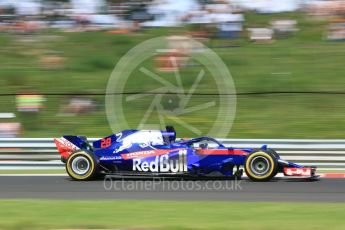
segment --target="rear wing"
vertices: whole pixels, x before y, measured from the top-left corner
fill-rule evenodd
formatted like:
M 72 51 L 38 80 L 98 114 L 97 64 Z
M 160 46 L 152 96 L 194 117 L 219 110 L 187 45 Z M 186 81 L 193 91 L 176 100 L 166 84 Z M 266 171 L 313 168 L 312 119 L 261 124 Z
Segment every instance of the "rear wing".
M 87 140 L 88 139 L 84 136 L 64 136 L 60 138 L 55 138 L 54 141 L 57 148 L 57 149 L 62 157 L 66 159 L 67 158 L 73 153 L 78 150 L 82 149 L 87 150 L 92 150 L 92 147 Z

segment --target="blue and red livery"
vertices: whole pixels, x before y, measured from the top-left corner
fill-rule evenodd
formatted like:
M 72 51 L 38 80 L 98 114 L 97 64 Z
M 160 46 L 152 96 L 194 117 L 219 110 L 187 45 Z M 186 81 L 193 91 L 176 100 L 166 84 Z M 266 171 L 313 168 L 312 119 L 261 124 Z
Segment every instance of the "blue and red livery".
M 257 181 L 268 181 L 275 177 L 278 173 L 283 173 L 286 177 L 313 179 L 319 178 L 315 174 L 315 167 L 306 167 L 290 162 L 281 159 L 276 152 L 265 145 L 258 149 L 248 148 L 239 148 L 227 147 L 215 139 L 210 137 L 201 137 L 185 140 L 176 140 L 176 133 L 173 127 L 168 126 L 166 130 L 125 130 L 90 143 L 85 136 L 65 136 L 55 139 L 56 146 L 61 155 L 61 159 L 66 165 L 66 169 L 71 178 L 78 180 L 88 180 L 107 175 L 136 176 L 166 176 L 197 177 L 216 177 L 241 178 L 244 169 L 250 180 Z

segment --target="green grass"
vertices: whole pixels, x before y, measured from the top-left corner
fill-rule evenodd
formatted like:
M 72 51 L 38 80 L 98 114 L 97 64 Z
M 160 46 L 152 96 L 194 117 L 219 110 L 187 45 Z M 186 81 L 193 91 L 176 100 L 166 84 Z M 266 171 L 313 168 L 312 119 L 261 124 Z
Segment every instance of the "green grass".
M 317 170 L 319 174 L 320 173 L 345 173 L 345 170 Z
M 15 93 L 25 91 L 57 93 L 104 93 L 110 75 L 115 65 L 126 52 L 141 42 L 157 36 L 176 34 L 182 34 L 187 28 L 178 29 L 155 29 L 143 30 L 136 34 L 122 35 L 114 35 L 103 32 L 71 33 L 47 31 L 37 35 L 52 35 L 60 37 L 43 42 L 27 43 L 18 41 L 18 35 L 0 33 L 0 40 L 3 45 L 0 50 L 0 82 L 2 86 L 2 93 Z M 249 92 L 286 91 L 343 91 L 345 68 L 343 63 L 345 56 L 345 43 L 322 40 L 328 22 L 313 19 L 302 13 L 266 15 L 247 13 L 245 28 L 263 26 L 268 27 L 270 19 L 283 18 L 292 18 L 297 20 L 299 30 L 295 35 L 285 39 L 275 41 L 271 44 L 254 44 L 243 38 L 232 43 L 238 46 L 233 48 L 217 48 L 213 49 L 223 60 L 230 70 L 238 93 Z M 345 95 L 298 94 L 294 95 L 283 95 L 249 96 L 238 96 L 236 118 L 231 132 L 227 137 L 238 138 L 345 138 L 344 99 Z M 37 117 L 20 114 L 15 118 L 24 125 L 23 135 L 27 137 L 36 137 L 59 136 L 65 134 L 80 134 L 94 137 L 107 135 L 112 132 L 105 117 L 104 96 L 91 96 L 97 103 L 97 108 L 93 113 L 70 117 L 58 116 L 62 104 L 66 103 L 68 96 L 48 96 L 41 113 Z M 211 99 L 216 101 L 216 107 L 180 116 L 181 120 L 200 129 L 205 136 L 215 121 L 219 98 L 215 97 L 193 96 L 189 106 L 207 102 Z M 136 128 L 151 101 L 150 98 L 124 104 L 125 115 L 130 128 Z M 125 88 L 126 92 L 154 89 L 162 86 L 144 75 L 136 68 L 131 74 Z M 40 64 L 40 57 L 52 51 L 62 54 L 65 58 L 63 70 L 44 70 Z M 191 87 L 200 68 L 198 65 L 181 69 L 182 82 L 187 90 Z M 201 93 L 217 93 L 215 81 L 207 71 L 196 92 Z M 1 96 L 0 101 L 0 112 L 15 112 L 14 96 Z M 174 124 L 181 137 L 197 135 L 168 118 L 165 123 Z M 173 73 L 156 73 L 174 84 Z M 159 123 L 157 113 L 152 113 L 147 122 L 153 124 Z M 225 42 L 217 40 L 212 40 L 205 44 L 211 48 Z M 153 71 L 155 65 L 152 59 L 142 64 Z M 126 128 L 124 123 L 118 123 L 119 129 Z M 221 122 L 222 127 L 228 125 Z
M 59 229 L 63 228 L 88 229 L 114 228 L 129 229 L 228 229 L 245 230 L 256 229 L 263 230 L 300 229 L 311 230 L 334 229 L 345 229 L 345 222 L 343 216 L 345 209 L 345 204 L 321 203 L 299 203 L 223 202 L 157 201 L 55 201 L 21 200 L 0 200 L 0 228 L 7 229 Z

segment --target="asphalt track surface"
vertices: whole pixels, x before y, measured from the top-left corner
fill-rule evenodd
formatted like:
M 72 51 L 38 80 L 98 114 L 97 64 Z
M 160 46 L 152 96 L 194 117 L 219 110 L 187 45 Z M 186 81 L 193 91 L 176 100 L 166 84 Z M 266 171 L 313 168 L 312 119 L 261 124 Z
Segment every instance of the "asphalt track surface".
M 131 179 L 109 178 L 105 180 L 83 182 L 73 181 L 66 176 L 0 176 L 0 199 L 81 199 L 86 200 L 119 199 L 184 200 L 213 200 L 236 201 L 295 201 L 318 202 L 345 202 L 345 179 L 322 179 L 314 182 L 294 181 L 279 179 L 266 183 L 253 182 L 243 179 L 241 181 L 221 180 L 212 181 L 206 180 L 158 179 Z

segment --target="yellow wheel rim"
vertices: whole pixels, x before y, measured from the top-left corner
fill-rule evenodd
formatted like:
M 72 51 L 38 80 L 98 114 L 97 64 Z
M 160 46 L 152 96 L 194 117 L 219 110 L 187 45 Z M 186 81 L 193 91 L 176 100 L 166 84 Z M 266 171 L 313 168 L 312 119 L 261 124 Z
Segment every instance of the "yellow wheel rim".
M 74 154 L 70 157 L 68 159 L 66 166 L 67 171 L 72 178 L 79 180 L 85 180 L 92 176 L 93 172 L 95 168 L 94 162 L 92 158 L 88 153 L 84 152 L 79 152 Z M 82 175 L 75 173 L 75 172 L 72 167 L 72 161 L 79 156 L 85 157 L 88 160 L 89 164 L 89 169 L 86 173 Z
M 245 166 L 247 170 L 246 171 L 250 176 L 256 179 L 265 179 L 272 175 L 274 168 L 274 160 L 270 155 L 265 152 L 263 152 L 259 151 L 261 152 L 256 152 L 250 155 L 249 156 L 246 161 L 246 165 Z M 253 173 L 251 167 L 250 168 L 250 163 L 253 158 L 257 157 L 258 156 L 262 156 L 266 158 L 270 163 L 271 167 L 264 175 L 260 176 L 257 175 Z

